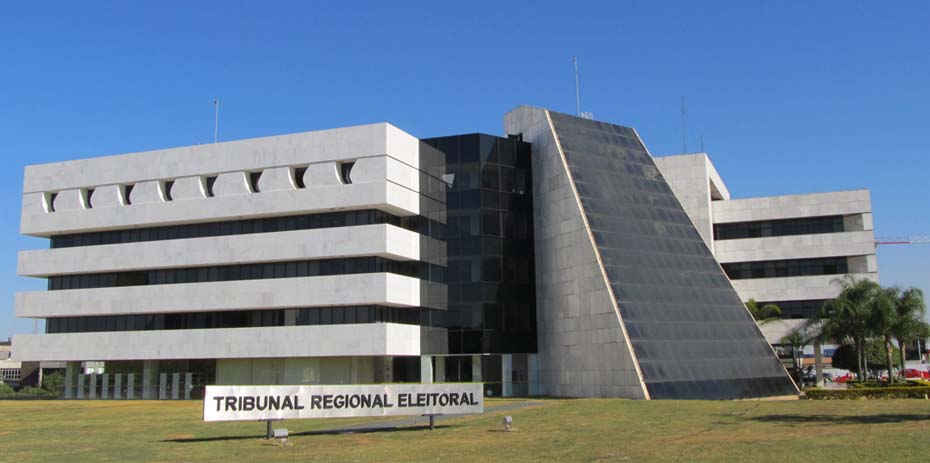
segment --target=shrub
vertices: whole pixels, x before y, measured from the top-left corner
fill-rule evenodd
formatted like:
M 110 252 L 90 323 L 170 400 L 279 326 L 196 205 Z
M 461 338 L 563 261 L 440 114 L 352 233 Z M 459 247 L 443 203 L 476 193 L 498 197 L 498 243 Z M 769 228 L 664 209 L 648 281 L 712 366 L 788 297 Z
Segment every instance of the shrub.
M 10 397 L 15 395 L 15 391 L 12 387 L 5 383 L 1 382 L 0 383 L 0 397 Z
M 876 388 L 864 387 L 848 389 L 821 389 L 809 390 L 805 392 L 806 398 L 814 400 L 869 399 L 924 399 L 930 397 L 930 386 L 919 385 L 921 386 L 891 386 Z
M 56 397 L 60 396 L 63 388 L 63 375 L 59 372 L 54 372 L 44 376 L 42 380 L 42 388 L 49 392 L 52 396 Z
M 30 386 L 26 386 L 21 389 L 17 394 L 18 397 L 42 397 L 42 398 L 51 396 L 50 392 L 44 389 L 36 387 Z

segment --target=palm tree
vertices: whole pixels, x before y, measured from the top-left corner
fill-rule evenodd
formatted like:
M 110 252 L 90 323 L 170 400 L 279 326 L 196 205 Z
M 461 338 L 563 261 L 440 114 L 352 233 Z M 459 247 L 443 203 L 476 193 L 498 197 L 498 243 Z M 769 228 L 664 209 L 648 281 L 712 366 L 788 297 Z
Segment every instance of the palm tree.
M 896 310 L 896 302 L 900 292 L 900 288 L 895 287 L 881 288 L 873 293 L 867 304 L 869 308 L 869 320 L 873 334 L 881 338 L 885 353 L 885 363 L 888 370 L 888 382 L 894 382 L 895 378 L 893 371 L 894 367 L 893 356 L 893 347 L 894 329 L 898 322 L 898 314 Z
M 855 348 L 857 356 L 858 373 L 864 375 L 866 369 L 863 361 L 866 341 L 874 333 L 871 324 L 873 301 L 881 291 L 881 287 L 875 282 L 867 279 L 858 280 L 847 274 L 842 278 L 833 281 L 841 287 L 841 293 L 832 300 L 826 302 L 816 314 L 811 323 L 819 323 L 823 339 L 831 339 L 838 344 L 849 343 Z
M 930 336 L 930 326 L 924 319 L 926 308 L 922 291 L 917 288 L 911 287 L 897 292 L 894 302 L 894 307 L 896 314 L 896 319 L 891 331 L 894 338 L 898 342 L 901 373 L 905 371 L 906 347 L 907 343 L 914 340 Z
M 754 299 L 750 298 L 745 304 L 756 322 L 761 325 L 780 319 L 781 311 L 777 305 L 771 304 L 759 305 Z

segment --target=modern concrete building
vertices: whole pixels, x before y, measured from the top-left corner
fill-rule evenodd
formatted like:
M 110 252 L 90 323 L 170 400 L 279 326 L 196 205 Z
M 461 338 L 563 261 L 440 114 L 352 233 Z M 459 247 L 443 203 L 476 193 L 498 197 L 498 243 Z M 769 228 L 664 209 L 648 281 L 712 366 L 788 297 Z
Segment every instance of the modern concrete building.
M 682 203 L 707 245 L 727 273 L 742 300 L 754 299 L 761 304 L 773 303 L 781 307 L 785 319 L 805 319 L 813 315 L 823 303 L 840 293 L 834 280 L 843 275 L 879 281 L 869 190 L 858 190 L 738 199 L 733 198 L 706 153 L 655 157 L 656 164 Z
M 506 137 L 472 134 L 419 140 L 387 123 L 32 166 L 25 173 L 21 232 L 50 239 L 50 248 L 20 252 L 18 273 L 49 280 L 48 291 L 18 293 L 16 316 L 46 319 L 46 334 L 16 336 L 17 355 L 23 360 L 67 362 L 66 396 L 80 398 L 193 398 L 204 384 L 340 384 L 390 382 L 482 381 L 489 395 L 539 394 L 639 398 L 747 398 L 798 393 L 708 246 L 713 228 L 688 219 L 697 202 L 671 188 L 633 129 L 522 106 L 505 116 Z M 103 368 L 85 376 L 80 363 L 103 362 Z M 707 183 L 707 197 L 726 192 Z
M 444 266 L 444 244 L 429 237 L 429 221 L 444 222 L 443 158 L 440 153 L 388 123 L 26 167 L 21 232 L 50 239 L 50 249 L 25 251 L 19 255 L 19 274 L 49 279 L 49 291 L 17 293 L 17 316 L 46 319 L 46 334 L 16 336 L 15 341 L 21 360 L 68 360 L 67 383 L 82 392 L 90 381 L 89 396 L 183 397 L 204 384 L 344 383 L 409 380 L 427 349 L 444 352 L 445 337 L 429 336 L 429 323 L 422 329 L 419 322 L 445 307 L 443 285 L 431 283 L 441 274 L 432 267 Z M 81 361 L 106 361 L 108 375 L 85 379 L 78 366 Z
M 844 275 L 879 281 L 869 190 L 858 190 L 734 199 L 705 152 L 657 157 L 656 163 L 710 249 L 727 274 L 743 301 L 755 300 L 760 305 L 775 304 L 782 310 L 782 320 L 764 324 L 762 329 L 768 341 L 777 347 L 785 336 L 798 329 L 828 300 L 837 296 L 841 290 L 836 280 Z M 821 345 L 811 345 L 807 356 L 821 356 Z M 791 354 L 785 350 L 786 363 Z M 833 346 L 826 346 L 828 355 Z

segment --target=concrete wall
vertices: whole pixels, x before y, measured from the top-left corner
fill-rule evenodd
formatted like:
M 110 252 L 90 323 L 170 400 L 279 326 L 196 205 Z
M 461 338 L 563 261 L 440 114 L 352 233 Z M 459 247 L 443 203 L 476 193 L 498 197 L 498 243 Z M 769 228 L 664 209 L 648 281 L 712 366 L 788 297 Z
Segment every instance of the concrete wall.
M 62 361 L 168 359 L 200 359 L 362 356 L 420 355 L 420 327 L 393 323 L 215 329 L 137 331 L 27 335 L 14 336 L 18 357 L 25 361 L 52 360 Z
M 21 292 L 16 294 L 16 316 L 38 318 L 89 315 L 118 315 L 232 310 L 313 307 L 344 305 L 382 305 L 402 307 L 420 307 L 421 280 L 391 273 L 362 274 L 195 283 L 47 291 Z
M 832 192 L 739 199 L 714 203 L 713 217 L 714 223 L 741 222 L 784 219 L 788 218 L 871 213 L 871 203 L 868 189 Z
M 721 240 L 716 242 L 716 258 L 720 263 L 778 260 L 839 256 L 861 256 L 875 253 L 874 233 L 870 230 L 849 232 L 783 236 L 773 237 Z
M 657 166 L 668 184 L 689 216 L 710 250 L 714 252 L 712 209 L 717 203 L 714 199 L 729 199 L 729 192 L 705 153 L 690 154 L 658 157 L 653 158 Z
M 387 123 L 371 125 L 104 157 L 30 166 L 25 171 L 21 232 L 38 236 L 159 224 L 180 223 L 314 212 L 340 208 L 378 207 L 402 215 L 419 214 L 419 141 Z M 357 162 L 352 172 L 353 184 L 345 184 L 337 177 L 340 162 Z M 307 167 L 304 190 L 297 188 L 294 168 Z M 258 193 L 249 186 L 247 173 L 262 171 Z M 215 175 L 214 197 L 206 198 L 205 178 Z M 101 192 L 100 201 L 86 200 L 90 189 Z M 169 201 L 166 184 L 175 181 L 177 199 L 173 188 Z M 127 185 L 134 185 L 127 199 L 119 192 Z
M 537 294 L 538 377 L 540 394 L 562 396 L 646 398 L 645 388 L 640 378 L 615 305 L 609 291 L 567 170 L 549 124 L 545 110 L 528 107 L 519 107 L 505 116 L 505 130 L 507 134 L 522 134 L 524 140 L 533 144 L 533 171 L 535 246 Z
M 42 277 L 65 274 L 153 269 L 302 260 L 345 257 L 378 256 L 401 261 L 420 259 L 421 235 L 389 224 L 375 224 L 359 226 L 211 237 L 154 241 L 120 244 L 20 251 L 18 262 L 18 275 Z
M 741 299 L 745 301 L 751 298 L 756 300 L 769 302 L 824 299 L 831 299 L 837 296 L 841 289 L 834 282 L 844 275 L 819 275 L 778 278 L 765 278 L 732 280 L 732 284 L 739 294 Z M 878 273 L 854 273 L 850 275 L 857 279 L 866 278 L 878 282 Z

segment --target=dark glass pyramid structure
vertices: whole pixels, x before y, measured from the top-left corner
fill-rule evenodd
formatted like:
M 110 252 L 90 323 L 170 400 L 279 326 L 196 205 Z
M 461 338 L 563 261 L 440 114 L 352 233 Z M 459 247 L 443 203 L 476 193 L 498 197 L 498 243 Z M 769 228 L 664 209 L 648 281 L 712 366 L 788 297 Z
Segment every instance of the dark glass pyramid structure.
M 793 395 L 798 391 L 664 178 L 634 129 L 534 108 L 521 107 L 514 111 L 545 111 L 545 120 L 536 114 L 537 126 L 529 130 L 542 149 L 533 148 L 533 156 L 559 156 L 588 233 L 588 239 L 597 256 L 600 272 L 610 292 L 633 362 L 649 399 L 722 399 Z M 529 118 L 516 117 L 507 128 L 509 132 Z M 541 355 L 542 364 L 559 354 Z M 549 134 L 539 125 L 548 124 Z

